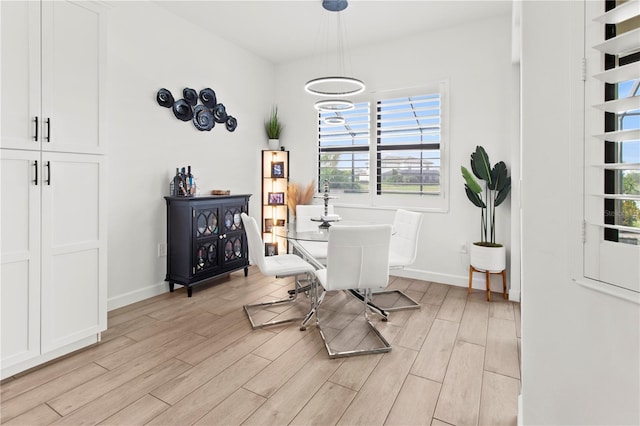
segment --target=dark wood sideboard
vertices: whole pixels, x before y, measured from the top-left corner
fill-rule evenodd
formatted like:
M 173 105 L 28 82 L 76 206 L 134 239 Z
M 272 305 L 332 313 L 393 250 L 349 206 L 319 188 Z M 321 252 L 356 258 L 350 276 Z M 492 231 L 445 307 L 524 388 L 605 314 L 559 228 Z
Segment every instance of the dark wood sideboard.
M 179 284 L 187 287 L 188 297 L 192 297 L 192 287 L 212 278 L 244 268 L 245 276 L 247 275 L 249 263 L 246 235 L 240 214 L 248 212 L 250 193 L 240 195 L 179 197 L 171 196 L 165 197 L 167 210 L 167 272 L 165 280 L 169 282 L 169 291 L 174 292 L 174 284 Z

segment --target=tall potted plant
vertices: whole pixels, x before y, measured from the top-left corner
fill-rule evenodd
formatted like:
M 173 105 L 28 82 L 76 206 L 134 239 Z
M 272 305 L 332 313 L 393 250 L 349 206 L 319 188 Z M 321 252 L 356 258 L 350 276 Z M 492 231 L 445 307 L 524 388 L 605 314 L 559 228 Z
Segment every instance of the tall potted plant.
M 270 150 L 277 150 L 279 147 L 279 140 L 283 127 L 283 125 L 279 119 L 278 114 L 278 110 L 277 106 L 274 106 L 271 111 L 269 118 L 265 122 L 265 130 L 268 137 L 268 145 Z
M 473 174 L 465 167 L 461 166 L 462 175 L 465 181 L 465 191 L 468 198 L 473 204 L 481 209 L 481 219 L 480 224 L 481 240 L 473 243 L 471 247 L 470 258 L 471 265 L 478 269 L 489 271 L 501 271 L 505 269 L 506 253 L 504 246 L 495 242 L 495 210 L 507 197 L 511 188 L 511 180 L 506 165 L 503 161 L 498 162 L 492 168 L 488 155 L 482 146 L 477 146 L 475 151 L 471 155 L 470 163 Z M 482 186 L 473 176 L 481 180 Z

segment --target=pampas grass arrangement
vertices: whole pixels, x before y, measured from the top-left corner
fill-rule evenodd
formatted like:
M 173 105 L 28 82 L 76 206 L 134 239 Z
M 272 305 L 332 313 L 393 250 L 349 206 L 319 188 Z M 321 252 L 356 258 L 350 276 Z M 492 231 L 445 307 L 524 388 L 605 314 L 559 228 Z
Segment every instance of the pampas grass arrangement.
M 315 193 L 315 180 L 313 180 L 305 187 L 298 183 L 292 182 L 289 183 L 287 189 L 288 190 L 287 197 L 287 203 L 290 210 L 295 217 L 296 215 L 296 206 L 310 204 L 312 200 Z

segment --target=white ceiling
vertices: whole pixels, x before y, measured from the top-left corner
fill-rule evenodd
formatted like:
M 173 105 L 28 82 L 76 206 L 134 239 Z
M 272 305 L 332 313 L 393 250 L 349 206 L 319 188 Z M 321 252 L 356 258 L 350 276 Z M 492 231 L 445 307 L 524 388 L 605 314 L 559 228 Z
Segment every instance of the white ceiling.
M 337 29 L 336 12 L 328 12 L 323 9 L 321 0 L 290 0 L 286 1 L 256 0 L 161 1 L 155 2 L 167 10 L 276 64 L 327 51 L 322 42 L 327 43 L 329 31 Z M 511 15 L 511 0 L 486 1 L 482 0 L 449 0 L 445 1 L 425 0 L 350 0 L 346 10 L 339 12 L 349 49 L 442 28 L 459 25 L 469 21 L 500 15 Z

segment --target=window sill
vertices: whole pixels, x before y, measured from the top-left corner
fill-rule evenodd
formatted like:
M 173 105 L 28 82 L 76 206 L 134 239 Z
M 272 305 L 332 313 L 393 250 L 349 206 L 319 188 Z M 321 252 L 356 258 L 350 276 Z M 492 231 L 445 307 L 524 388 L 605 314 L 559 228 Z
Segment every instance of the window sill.
M 430 207 L 416 207 L 416 206 L 400 204 L 391 206 L 392 205 L 374 205 L 355 203 L 349 203 L 331 202 L 332 205 L 338 208 L 360 209 L 365 210 L 390 210 L 404 209 L 418 212 L 431 213 L 448 213 L 448 208 Z
M 573 279 L 574 282 L 580 286 L 624 300 L 640 305 L 640 294 L 617 286 L 602 282 L 593 280 L 583 277 L 579 279 Z

